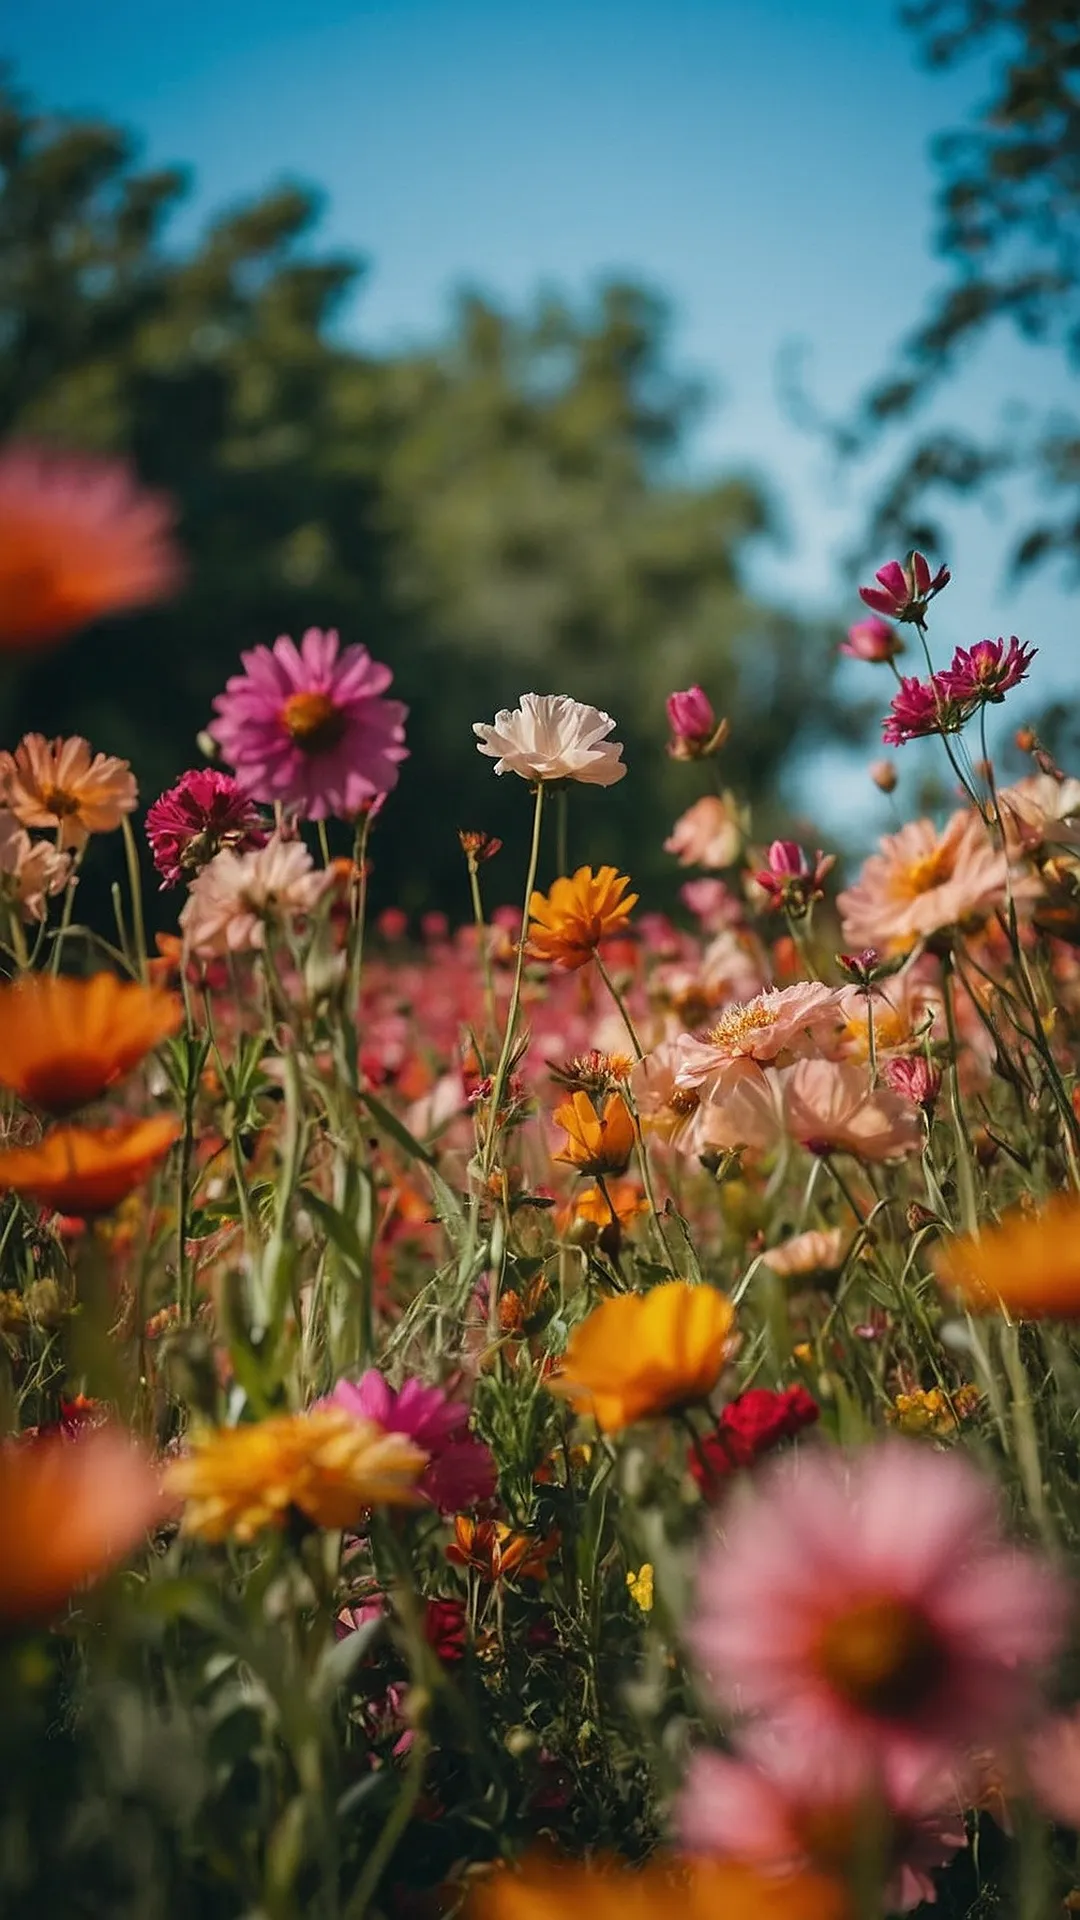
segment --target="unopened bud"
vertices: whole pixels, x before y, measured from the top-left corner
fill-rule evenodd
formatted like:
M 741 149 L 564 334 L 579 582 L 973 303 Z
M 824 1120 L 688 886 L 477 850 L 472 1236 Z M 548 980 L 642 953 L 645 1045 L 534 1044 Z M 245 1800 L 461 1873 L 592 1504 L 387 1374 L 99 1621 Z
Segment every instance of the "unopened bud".
M 894 763 L 885 759 L 879 759 L 871 764 L 869 771 L 873 783 L 884 793 L 889 794 L 894 791 L 898 783 L 898 776 Z

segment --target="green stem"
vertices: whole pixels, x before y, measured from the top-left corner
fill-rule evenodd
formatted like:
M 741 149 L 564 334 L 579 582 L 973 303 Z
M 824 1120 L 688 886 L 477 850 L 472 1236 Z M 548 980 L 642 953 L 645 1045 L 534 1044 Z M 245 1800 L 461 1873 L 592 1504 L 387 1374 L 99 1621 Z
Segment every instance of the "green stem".
M 494 1041 L 497 1029 L 497 1007 L 487 926 L 484 915 L 480 886 L 478 863 L 471 853 L 467 858 L 471 900 L 484 986 L 485 1006 L 489 1038 Z
M 131 900 L 134 959 L 139 979 L 145 984 L 147 979 L 147 959 L 141 870 L 138 849 L 129 817 L 125 815 L 121 823 Z
M 516 1035 L 526 950 L 531 897 L 534 889 L 539 859 L 544 792 L 544 782 L 539 780 L 536 787 L 532 835 L 516 964 L 500 1057 L 493 1080 L 489 1109 L 489 1118 L 482 1165 L 485 1180 L 492 1170 L 499 1129 L 499 1112 Z

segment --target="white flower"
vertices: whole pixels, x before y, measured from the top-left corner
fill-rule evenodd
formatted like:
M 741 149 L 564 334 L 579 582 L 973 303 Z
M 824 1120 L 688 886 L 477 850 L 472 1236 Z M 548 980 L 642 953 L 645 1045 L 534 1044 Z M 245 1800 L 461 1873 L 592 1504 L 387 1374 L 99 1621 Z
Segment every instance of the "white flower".
M 496 774 L 512 771 L 531 782 L 567 779 L 607 787 L 623 778 L 627 770 L 622 761 L 622 744 L 605 740 L 616 724 L 608 714 L 564 695 L 539 695 L 531 693 L 523 695 L 518 709 L 499 711 L 493 725 L 474 723 L 480 752 L 497 759 Z
M 240 855 L 231 849 L 222 849 L 195 878 L 179 921 L 189 949 L 204 956 L 261 948 L 265 941 L 264 924 L 268 918 L 281 919 L 310 912 L 332 879 L 326 871 L 315 869 L 308 848 L 299 840 L 284 841 L 276 834 L 261 848 Z

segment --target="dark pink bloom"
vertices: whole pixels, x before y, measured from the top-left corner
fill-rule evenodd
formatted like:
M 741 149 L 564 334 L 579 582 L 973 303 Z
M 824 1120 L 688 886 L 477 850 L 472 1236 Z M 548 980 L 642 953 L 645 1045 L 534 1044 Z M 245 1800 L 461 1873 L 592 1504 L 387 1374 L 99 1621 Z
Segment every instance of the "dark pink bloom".
M 859 587 L 859 594 L 864 603 L 874 611 L 900 621 L 923 625 L 928 602 L 947 586 L 951 577 L 948 569 L 943 566 L 933 576 L 926 558 L 919 552 L 913 550 L 904 566 L 894 559 L 876 572 L 877 587 Z
M 357 1417 L 374 1421 L 387 1432 L 402 1432 L 430 1454 L 430 1462 L 419 1482 L 420 1489 L 442 1512 L 457 1512 L 491 1498 L 496 1486 L 496 1467 L 488 1447 L 468 1431 L 469 1407 L 445 1394 L 442 1388 L 427 1386 L 414 1377 L 405 1381 L 400 1389 L 394 1390 L 377 1369 L 368 1369 L 356 1383 L 340 1381 L 328 1399 Z
M 915 677 L 901 679 L 900 689 L 893 698 L 889 713 L 882 725 L 883 741 L 890 746 L 898 746 L 916 738 L 957 731 L 969 716 L 969 706 L 955 698 L 944 674 L 939 673 L 924 682 Z
M 983 640 L 970 649 L 957 648 L 951 666 L 939 676 L 954 700 L 975 705 L 1003 700 L 1007 692 L 1025 678 L 1037 650 L 1026 646 L 1013 636 L 1006 647 L 1005 639 Z
M 145 824 L 146 836 L 164 888 L 192 878 L 225 847 L 239 854 L 266 845 L 267 835 L 258 811 L 250 797 L 231 775 L 215 769 L 190 769 L 148 809 Z
M 809 1393 L 800 1384 L 779 1392 L 762 1388 L 749 1388 L 722 1409 L 714 1430 L 702 1437 L 688 1455 L 687 1464 L 696 1484 L 707 1494 L 736 1470 L 752 1466 L 758 1459 L 819 1420 L 819 1408 Z
M 841 643 L 839 650 L 843 655 L 873 663 L 889 661 L 903 651 L 904 643 L 895 628 L 879 617 L 874 617 L 854 624 L 849 628 L 847 640 Z
M 675 758 L 686 759 L 699 757 L 719 744 L 717 719 L 711 703 L 701 687 L 696 685 L 686 690 L 674 692 L 667 697 L 666 708 L 672 737 L 669 743 L 669 751 Z
M 299 650 L 289 636 L 278 637 L 272 648 L 257 647 L 241 655 L 244 673 L 231 678 L 214 703 L 218 717 L 208 730 L 236 771 L 239 783 L 254 799 L 283 805 L 302 818 L 323 819 L 333 815 L 351 819 L 397 784 L 399 763 L 408 755 L 404 742 L 405 705 L 381 697 L 392 680 L 390 669 L 373 661 L 364 646 L 350 646 L 339 651 L 338 633 L 311 628 L 304 634 Z
M 942 1076 L 940 1070 L 930 1064 L 923 1054 L 908 1057 L 898 1056 L 887 1061 L 883 1068 L 884 1078 L 892 1091 L 916 1105 L 928 1108 L 933 1106 L 940 1090 Z
M 835 863 L 835 856 L 824 854 L 819 848 L 812 858 L 795 842 L 776 840 L 770 846 L 766 854 L 767 866 L 753 877 L 769 898 L 770 904 L 800 914 L 805 913 L 811 902 L 821 897 L 823 881 Z

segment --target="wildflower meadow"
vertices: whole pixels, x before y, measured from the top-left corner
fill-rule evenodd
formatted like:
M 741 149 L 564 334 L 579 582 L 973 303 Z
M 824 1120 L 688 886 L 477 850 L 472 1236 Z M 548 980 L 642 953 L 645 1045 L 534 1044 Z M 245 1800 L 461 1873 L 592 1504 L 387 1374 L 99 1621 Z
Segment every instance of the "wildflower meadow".
M 1001 783 L 986 732 L 1039 662 L 1020 639 L 947 640 L 949 572 L 916 552 L 882 565 L 844 645 L 879 691 L 884 745 L 932 741 L 950 800 L 940 816 L 902 819 L 860 866 L 786 839 L 765 846 L 726 772 L 722 687 L 675 689 L 655 720 L 686 789 L 665 850 L 682 875 L 678 914 L 657 912 L 620 868 L 575 859 L 583 817 L 601 835 L 607 789 L 634 780 L 613 710 L 531 688 L 456 743 L 519 802 L 528 855 L 521 872 L 480 820 L 431 818 L 428 831 L 460 843 L 462 922 L 367 903 L 384 814 L 424 772 L 391 671 L 351 632 L 268 633 L 227 668 L 189 770 L 158 796 L 102 741 L 29 733 L 0 752 L 0 1671 L 0 1914 L 142 1920 L 562 1920 L 875 1920 L 932 1906 L 953 1920 L 1037 1920 L 1080 1908 L 1080 784 L 1024 729 L 1025 777 Z M 0 648 L 46 654 L 101 617 L 169 598 L 184 575 L 169 504 L 114 462 L 16 444 L 0 451 Z M 110 917 L 84 920 L 80 897 L 109 836 L 123 852 Z M 148 938 L 148 873 L 174 912 L 171 931 Z

